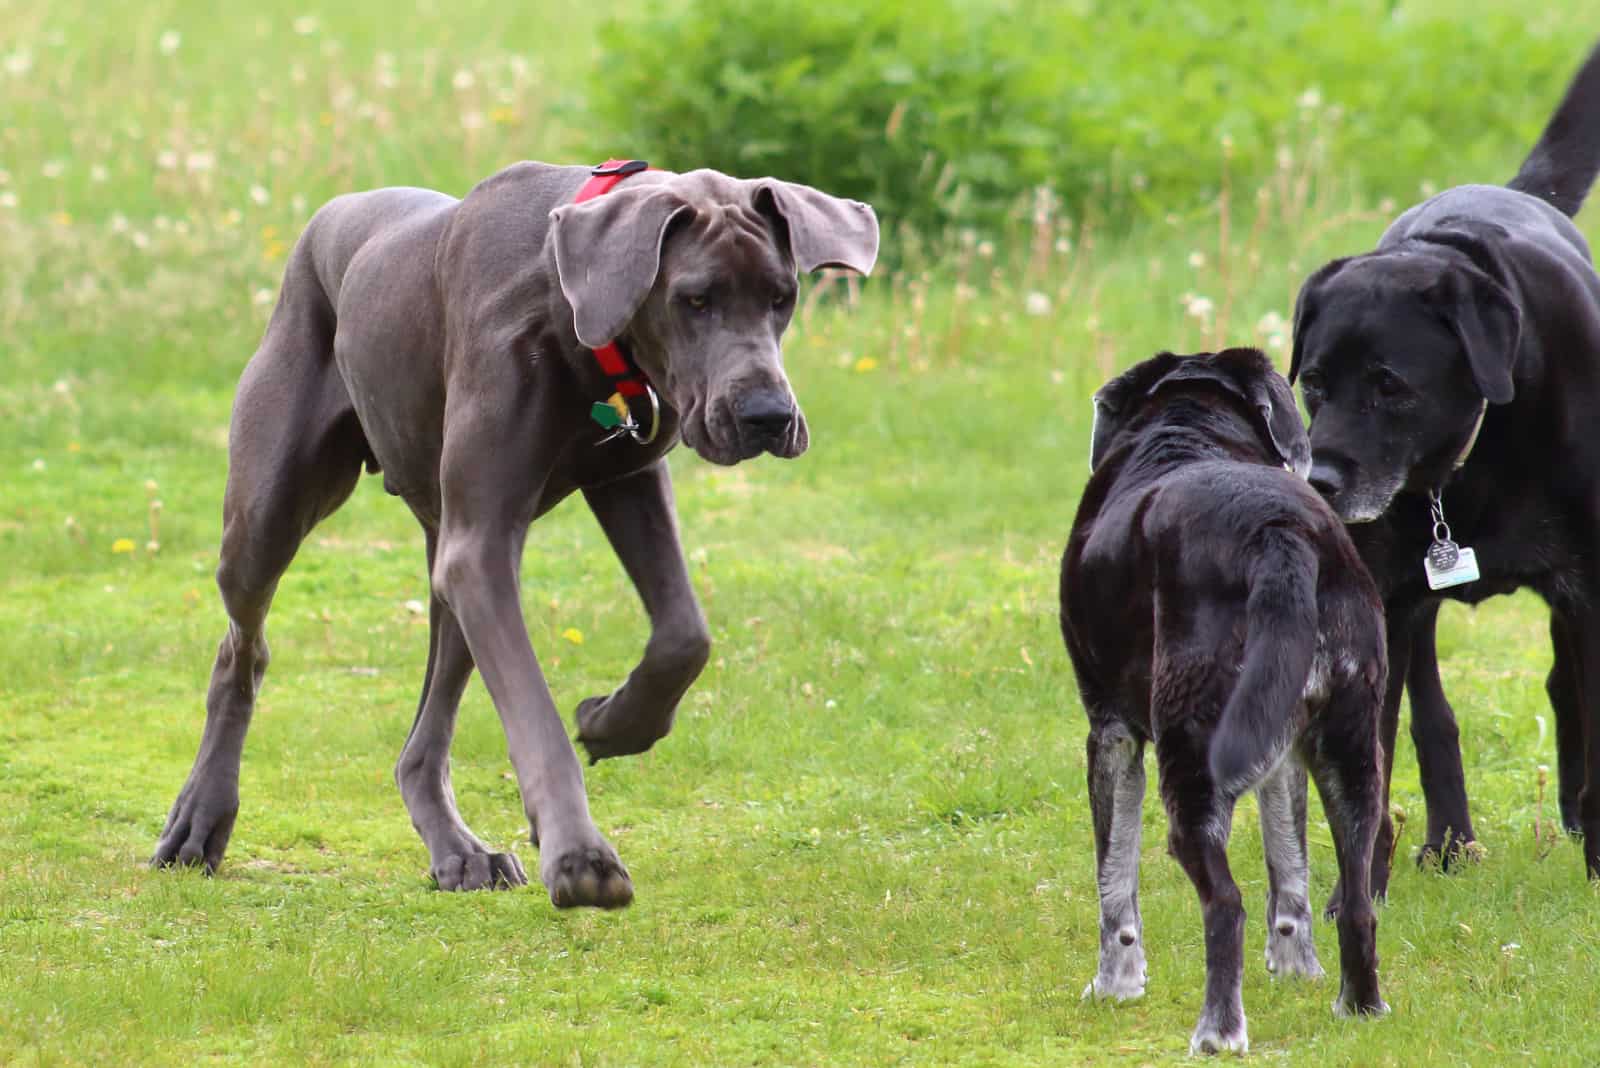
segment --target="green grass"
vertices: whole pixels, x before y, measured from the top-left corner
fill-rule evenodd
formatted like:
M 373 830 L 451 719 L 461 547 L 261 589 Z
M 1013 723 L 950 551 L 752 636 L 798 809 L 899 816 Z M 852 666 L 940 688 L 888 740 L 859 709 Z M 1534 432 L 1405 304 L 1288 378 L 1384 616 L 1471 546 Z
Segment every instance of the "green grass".
M 671 736 L 650 754 L 588 770 L 594 813 L 634 873 L 639 899 L 622 914 L 556 913 L 540 892 L 437 894 L 390 775 L 421 685 L 427 627 L 406 602 L 425 597 L 420 533 L 373 479 L 311 537 L 282 586 L 268 629 L 275 654 L 245 756 L 240 823 L 217 879 L 142 867 L 195 751 L 211 654 L 224 624 L 213 587 L 231 386 L 258 338 L 285 248 L 311 207 L 338 190 L 392 181 L 456 190 L 519 155 L 566 158 L 592 21 L 608 4 L 562 9 L 556 24 L 502 6 L 388 22 L 386 9 L 354 4 L 300 33 L 289 5 L 222 22 L 201 5 L 157 4 L 91 18 L 97 7 L 0 3 L 0 194 L 0 372 L 0 1064 L 751 1064 L 1142 1064 L 1180 1061 L 1199 1003 L 1203 950 L 1194 892 L 1165 851 L 1160 806 L 1146 805 L 1143 897 L 1152 981 L 1143 1003 L 1111 1008 L 1078 1000 L 1094 968 L 1096 910 L 1082 756 L 1084 725 L 1056 626 L 1056 563 L 1085 474 L 1087 395 L 1105 374 L 1159 348 L 1191 349 L 1219 339 L 1269 342 L 1302 274 L 1325 256 L 1371 245 L 1384 214 L 1353 202 L 1321 174 L 1287 173 L 1268 186 L 1259 228 L 1253 188 L 1157 228 L 1115 238 L 1049 217 L 996 253 L 977 241 L 944 266 L 872 280 L 857 307 L 824 292 L 786 348 L 815 442 L 804 459 L 723 470 L 674 455 L 682 529 L 717 645 Z M 1600 899 L 1573 843 L 1534 844 L 1537 765 L 1554 764 L 1544 609 L 1523 595 L 1443 615 L 1441 644 L 1486 860 L 1450 878 L 1400 865 L 1378 933 L 1390 1019 L 1364 1025 L 1331 1018 L 1332 984 L 1270 983 L 1260 962 L 1265 880 L 1252 803 L 1241 806 L 1232 856 L 1251 911 L 1245 995 L 1255 1055 L 1292 1064 L 1595 1063 Z M 563 710 L 621 680 L 645 640 L 638 603 L 581 502 L 568 502 L 532 530 L 522 593 L 534 641 Z M 485 839 L 533 858 L 493 708 L 475 681 L 464 703 L 453 772 L 465 817 Z M 1415 759 L 1403 741 L 1394 780 L 1408 854 L 1423 822 Z M 1331 885 L 1332 845 L 1313 808 L 1313 893 Z M 1317 927 L 1324 964 L 1337 959 L 1332 928 Z

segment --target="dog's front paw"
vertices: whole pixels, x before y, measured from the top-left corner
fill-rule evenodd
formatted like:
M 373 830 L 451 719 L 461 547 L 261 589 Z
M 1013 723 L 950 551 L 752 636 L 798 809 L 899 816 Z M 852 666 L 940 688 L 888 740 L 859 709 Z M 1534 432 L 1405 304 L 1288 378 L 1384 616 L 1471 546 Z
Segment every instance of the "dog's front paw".
M 514 854 L 472 851 L 445 855 L 432 865 L 430 873 L 440 891 L 467 891 L 483 889 L 507 889 L 527 884 L 527 878 L 521 863 Z
M 670 729 L 671 716 L 647 716 L 628 713 L 625 709 L 616 707 L 617 695 L 589 697 L 580 703 L 574 715 L 579 729 L 576 740 L 587 752 L 591 765 L 603 759 L 638 754 L 646 751 Z
M 562 850 L 550 849 L 547 860 L 541 862 L 541 878 L 549 893 L 552 902 L 557 908 L 590 907 L 609 909 L 623 908 L 632 902 L 633 895 L 631 878 L 612 847 L 603 838 L 595 842 Z
M 1344 982 L 1332 1008 L 1335 1016 L 1345 1018 L 1356 1016 L 1364 1018 L 1374 1018 L 1388 1015 L 1391 1011 L 1390 1007 L 1381 997 L 1375 988 L 1369 994 L 1358 996 L 1349 983 Z

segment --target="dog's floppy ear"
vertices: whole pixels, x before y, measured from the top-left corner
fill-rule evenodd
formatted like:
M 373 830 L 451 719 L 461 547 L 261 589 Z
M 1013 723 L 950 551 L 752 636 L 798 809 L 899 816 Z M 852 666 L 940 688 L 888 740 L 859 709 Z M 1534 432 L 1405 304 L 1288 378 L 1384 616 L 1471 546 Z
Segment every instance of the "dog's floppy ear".
M 1302 360 L 1304 334 L 1319 310 L 1320 302 L 1320 288 L 1342 268 L 1349 257 L 1334 260 L 1320 268 L 1305 280 L 1297 296 L 1293 316 L 1291 361 L 1286 380 L 1292 386 L 1298 374 Z
M 1452 247 L 1474 261 L 1471 266 L 1461 264 L 1446 270 L 1434 287 L 1424 296 L 1433 304 L 1464 349 L 1476 385 L 1489 404 L 1508 404 L 1514 397 L 1513 371 L 1520 340 L 1522 313 L 1508 289 L 1492 275 L 1505 274 L 1496 250 L 1478 234 L 1444 227 L 1422 235 L 1423 240 Z
M 1308 434 L 1288 382 L 1274 370 L 1268 358 L 1257 349 L 1231 349 L 1218 354 L 1217 361 L 1231 361 L 1245 382 L 1249 400 L 1260 418 L 1281 461 L 1303 479 L 1309 476 L 1312 457 Z
M 575 330 L 580 343 L 593 349 L 612 341 L 621 333 L 647 296 L 656 280 L 666 231 L 674 219 L 694 211 L 678 193 L 660 186 L 623 187 L 583 203 L 562 205 L 550 212 L 557 269 L 562 292 L 574 310 Z
M 1183 358 L 1168 352 L 1163 352 L 1136 365 L 1105 384 L 1094 394 L 1090 449 L 1090 473 L 1097 468 L 1114 439 L 1138 408 L 1153 384 L 1163 378 Z
M 758 211 L 775 216 L 787 232 L 791 253 L 800 272 L 808 273 L 822 267 L 843 267 L 867 276 L 875 266 L 879 245 L 879 229 L 876 216 L 871 206 L 858 201 L 835 197 L 805 185 L 770 178 L 751 180 L 753 202 Z

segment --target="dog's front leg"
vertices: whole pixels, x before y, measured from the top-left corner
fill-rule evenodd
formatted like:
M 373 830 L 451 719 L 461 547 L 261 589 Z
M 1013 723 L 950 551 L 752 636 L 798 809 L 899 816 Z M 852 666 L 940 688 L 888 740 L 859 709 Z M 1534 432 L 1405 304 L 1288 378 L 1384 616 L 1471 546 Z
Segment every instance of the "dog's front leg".
M 1582 751 L 1587 772 L 1584 786 L 1578 796 L 1578 820 L 1581 833 L 1586 872 L 1591 879 L 1600 880 L 1600 609 L 1585 604 L 1580 606 L 1564 606 L 1563 615 L 1572 651 L 1577 654 L 1576 675 L 1582 719 Z
M 679 540 L 669 472 L 664 459 L 643 470 L 605 485 L 584 489 L 585 497 L 640 596 L 650 620 L 651 633 L 642 658 L 621 687 L 608 696 L 587 698 L 577 708 L 578 737 L 592 761 L 643 752 L 670 731 L 677 705 L 709 658 L 710 640 L 706 623 L 691 586 Z
M 1411 628 L 1411 656 L 1405 676 L 1411 709 L 1411 733 L 1416 752 L 1427 811 L 1427 836 L 1417 856 L 1420 864 L 1437 857 L 1445 870 L 1462 857 L 1467 844 L 1476 840 L 1470 818 L 1456 718 L 1441 685 L 1435 636 L 1439 606 L 1436 601 L 1419 609 Z
M 610 843 L 599 833 L 590 816 L 581 768 L 531 644 L 519 598 L 520 564 L 526 533 L 563 444 L 548 428 L 561 425 L 530 396 L 508 398 L 503 383 L 471 380 L 464 374 L 455 394 L 460 406 L 448 410 L 441 468 L 441 513 L 437 554 L 431 577 L 434 592 L 453 614 L 500 717 L 534 841 L 540 851 L 540 877 L 556 906 L 622 907 L 632 900 L 631 880 Z
M 557 907 L 586 905 L 610 908 L 626 905 L 632 898 L 632 884 L 616 853 L 591 820 L 580 766 L 530 643 L 518 595 L 518 564 L 524 530 L 497 529 L 496 525 L 453 527 L 447 514 L 434 575 L 435 589 L 458 619 L 469 648 L 502 721 L 512 763 L 540 856 L 540 877 Z

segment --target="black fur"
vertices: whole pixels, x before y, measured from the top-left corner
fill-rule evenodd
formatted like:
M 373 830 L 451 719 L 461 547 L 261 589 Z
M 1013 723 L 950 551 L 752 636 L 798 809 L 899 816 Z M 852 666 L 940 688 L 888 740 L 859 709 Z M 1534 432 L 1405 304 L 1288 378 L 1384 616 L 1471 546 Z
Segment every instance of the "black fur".
M 1600 878 L 1600 680 L 1600 590 L 1600 437 L 1593 422 L 1600 407 L 1600 287 L 1585 239 L 1570 222 L 1600 170 L 1600 53 L 1598 48 L 1586 58 L 1547 127 L 1509 187 L 1465 186 L 1446 191 L 1402 213 L 1370 253 L 1333 261 L 1308 278 L 1297 301 L 1291 383 L 1298 376 L 1311 422 L 1312 482 L 1351 526 L 1351 535 L 1386 599 L 1391 675 L 1380 731 L 1391 764 L 1403 685 L 1411 692 L 1412 726 L 1429 816 L 1422 857 L 1441 856 L 1448 865 L 1473 838 L 1454 713 L 1440 687 L 1433 629 L 1442 598 L 1474 603 L 1499 593 L 1532 587 L 1550 604 L 1555 663 L 1547 686 L 1555 713 L 1561 818 L 1570 831 L 1583 834 L 1586 871 Z M 1453 538 L 1476 551 L 1481 580 L 1440 592 L 1429 590 L 1421 563 L 1433 536 L 1427 494 L 1440 491 Z M 1393 833 L 1385 818 L 1376 851 L 1389 852 Z M 1460 464 L 1481 416 L 1481 434 Z
M 1260 352 L 1234 348 L 1215 355 L 1158 355 L 1100 389 L 1089 479 L 1064 557 L 1061 589 L 1062 627 L 1090 723 L 1089 775 L 1102 899 L 1102 963 L 1091 991 L 1123 998 L 1143 990 L 1137 910 L 1122 885 L 1129 856 L 1116 819 L 1138 821 L 1130 791 L 1142 790 L 1142 746 L 1154 740 L 1173 853 L 1194 881 L 1205 913 L 1208 969 L 1206 1008 L 1193 1041 L 1197 1049 L 1235 1048 L 1245 1040 L 1239 992 L 1243 911 L 1224 851 L 1233 807 L 1240 794 L 1278 775 L 1286 758 L 1306 764 L 1318 783 L 1336 838 L 1341 873 L 1358 881 L 1341 910 L 1342 1007 L 1352 1011 L 1380 1012 L 1368 874 L 1379 816 L 1380 764 L 1377 729 L 1386 671 L 1381 603 L 1337 516 L 1291 468 L 1303 467 L 1308 445 L 1289 387 Z M 1299 777 L 1299 835 L 1303 843 L 1304 777 Z

